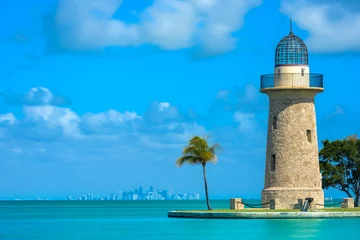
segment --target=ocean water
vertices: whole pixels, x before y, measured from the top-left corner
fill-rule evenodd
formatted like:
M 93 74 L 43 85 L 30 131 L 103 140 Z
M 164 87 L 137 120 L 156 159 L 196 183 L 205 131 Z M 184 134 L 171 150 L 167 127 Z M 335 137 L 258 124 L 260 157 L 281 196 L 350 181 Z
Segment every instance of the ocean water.
M 175 219 L 167 218 L 168 210 L 193 209 L 206 209 L 205 201 L 84 201 L 80 202 L 74 201 L 12 201 L 10 202 L 0 202 L 0 240 L 91 240 L 108 239 L 131 240 L 141 239 L 158 240 L 194 240 L 204 239 L 208 240 L 219 239 L 336 239 L 349 238 L 358 239 L 360 227 L 360 219 L 340 219 L 302 220 L 256 220 L 194 219 Z M 229 201 L 211 201 L 213 209 L 222 209 L 229 208 Z

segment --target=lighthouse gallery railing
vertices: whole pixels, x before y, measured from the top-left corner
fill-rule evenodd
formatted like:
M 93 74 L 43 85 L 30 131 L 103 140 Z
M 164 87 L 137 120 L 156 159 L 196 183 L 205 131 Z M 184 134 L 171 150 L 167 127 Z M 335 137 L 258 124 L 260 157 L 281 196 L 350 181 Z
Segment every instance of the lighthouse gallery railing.
M 266 74 L 261 76 L 261 88 L 287 87 L 304 87 L 323 88 L 323 76 L 322 74 L 310 73 L 304 73 L 306 74 L 298 73 L 281 73 L 279 74 Z

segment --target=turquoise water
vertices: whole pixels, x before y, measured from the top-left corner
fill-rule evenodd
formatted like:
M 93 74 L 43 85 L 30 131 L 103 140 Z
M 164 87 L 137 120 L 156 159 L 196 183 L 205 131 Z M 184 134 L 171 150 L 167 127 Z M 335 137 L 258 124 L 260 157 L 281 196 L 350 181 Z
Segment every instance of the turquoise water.
M 360 227 L 360 219 L 297 220 L 244 220 L 170 219 L 166 217 L 169 210 L 192 209 L 205 209 L 205 201 L 99 201 L 78 202 L 74 201 L 47 201 L 43 202 L 35 201 L 31 202 L 19 201 L 17 202 L 0 202 L 0 240 L 58 240 L 62 239 L 67 240 L 117 239 L 122 240 L 150 239 L 163 240 L 167 239 L 175 240 L 180 239 L 184 240 L 201 239 L 211 240 L 216 239 L 326 239 L 357 238 Z M 223 209 L 229 207 L 229 201 L 211 201 L 213 209 Z

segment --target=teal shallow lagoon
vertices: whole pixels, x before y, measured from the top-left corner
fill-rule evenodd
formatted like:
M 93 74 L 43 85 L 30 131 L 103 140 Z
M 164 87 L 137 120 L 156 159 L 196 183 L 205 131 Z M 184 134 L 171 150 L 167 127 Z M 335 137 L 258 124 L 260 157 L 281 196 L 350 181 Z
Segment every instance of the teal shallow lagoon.
M 172 239 L 248 239 L 336 239 L 343 238 L 344 234 L 350 238 L 357 236 L 360 223 L 360 219 L 330 219 L 276 220 L 243 220 L 205 219 L 175 219 L 167 218 L 167 212 L 171 210 L 200 209 L 205 209 L 205 201 L 99 201 L 79 202 L 75 201 L 18 201 L 16 202 L 0 202 L 0 240 L 51 239 L 55 240 L 64 239 L 68 240 L 103 239 L 155 239 L 159 240 Z M 229 207 L 229 201 L 213 200 L 212 205 L 214 209 L 224 209 Z

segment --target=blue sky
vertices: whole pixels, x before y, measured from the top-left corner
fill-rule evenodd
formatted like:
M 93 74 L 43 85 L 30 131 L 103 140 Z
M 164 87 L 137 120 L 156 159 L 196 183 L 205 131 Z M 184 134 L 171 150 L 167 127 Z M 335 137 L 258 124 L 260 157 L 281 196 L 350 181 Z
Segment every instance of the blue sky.
M 217 164 L 208 166 L 208 173 L 210 197 L 259 197 L 263 186 L 268 105 L 267 97 L 259 92 L 260 74 L 273 73 L 275 45 L 289 32 L 289 17 L 293 19 L 293 32 L 304 40 L 310 51 L 309 61 L 311 73 L 324 73 L 325 92 L 316 97 L 319 147 L 323 139 L 336 139 L 360 132 L 360 106 L 357 96 L 360 85 L 357 69 L 360 64 L 360 32 L 358 27 L 360 20 L 360 4 L 353 1 L 291 0 L 270 1 L 252 0 L 135 0 L 60 0 L 8 1 L 0 8 L 0 20 L 3 24 L 0 33 L 0 77 L 0 197 L 54 196 L 81 195 L 85 193 L 106 194 L 114 191 L 152 185 L 158 188 L 171 188 L 175 191 L 195 191 L 203 193 L 203 181 L 200 167 L 193 166 L 175 167 L 175 160 L 180 156 L 182 148 L 193 135 L 211 135 L 214 142 L 219 142 L 224 148 Z M 329 191 L 326 196 L 340 196 L 336 191 Z

